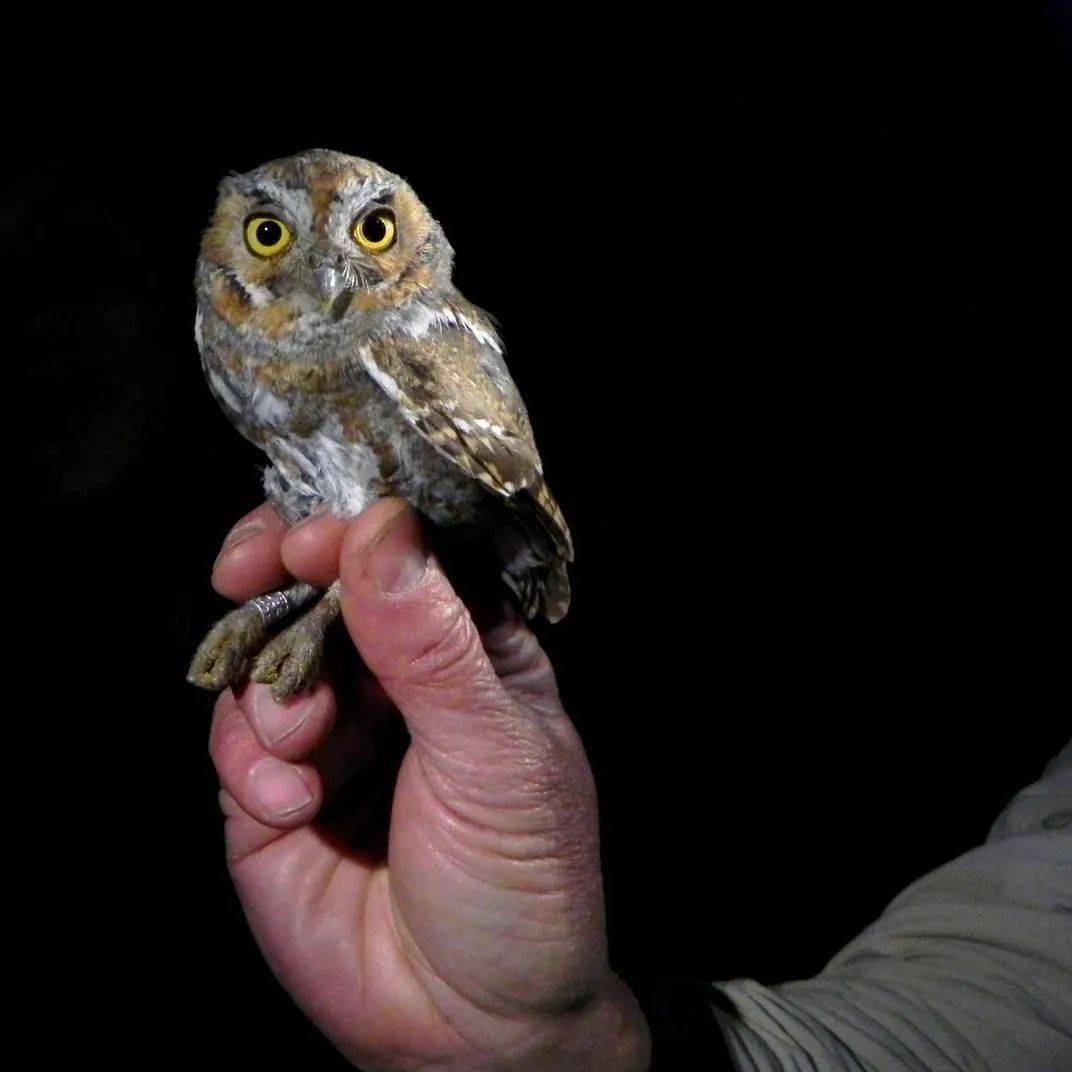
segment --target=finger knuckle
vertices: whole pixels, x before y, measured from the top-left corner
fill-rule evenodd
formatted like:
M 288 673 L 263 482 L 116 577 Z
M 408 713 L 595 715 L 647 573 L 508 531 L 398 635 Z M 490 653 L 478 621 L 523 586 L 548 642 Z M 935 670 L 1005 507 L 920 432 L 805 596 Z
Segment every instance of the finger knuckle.
M 453 603 L 444 606 L 435 628 L 416 651 L 409 663 L 408 676 L 430 686 L 446 685 L 462 678 L 480 677 L 483 669 L 484 655 L 476 630 L 461 604 Z

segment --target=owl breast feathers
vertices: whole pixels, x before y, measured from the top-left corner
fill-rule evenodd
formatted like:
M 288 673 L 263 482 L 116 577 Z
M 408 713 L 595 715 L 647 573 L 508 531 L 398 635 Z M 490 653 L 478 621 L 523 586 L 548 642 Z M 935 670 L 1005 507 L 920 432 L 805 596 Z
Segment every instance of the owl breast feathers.
M 222 181 L 215 213 L 204 236 L 196 274 L 198 308 L 195 333 L 208 383 L 221 406 L 242 433 L 269 455 L 264 487 L 275 508 L 292 523 L 322 507 L 349 518 L 383 495 L 401 495 L 437 525 L 487 539 L 501 561 L 502 576 L 529 617 L 539 613 L 556 622 L 568 610 L 571 539 L 563 515 L 547 487 L 526 409 L 506 366 L 500 341 L 488 316 L 464 299 L 451 282 L 452 251 L 440 227 L 404 181 L 369 161 L 316 149 Z

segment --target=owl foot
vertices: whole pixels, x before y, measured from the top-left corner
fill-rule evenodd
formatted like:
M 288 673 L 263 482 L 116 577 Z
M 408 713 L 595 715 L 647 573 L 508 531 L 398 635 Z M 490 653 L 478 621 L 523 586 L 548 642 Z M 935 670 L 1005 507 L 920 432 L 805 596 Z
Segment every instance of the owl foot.
M 248 670 L 253 656 L 263 646 L 269 625 L 284 618 L 307 602 L 316 594 L 316 589 L 304 584 L 296 584 L 287 589 L 259 597 L 228 613 L 213 626 L 198 647 L 187 673 L 187 680 L 196 686 L 218 691 L 241 680 Z
M 256 659 L 250 672 L 250 680 L 271 686 L 273 698 L 280 701 L 311 688 L 318 678 L 325 637 L 328 628 L 340 612 L 339 582 L 336 581 L 313 608 L 267 644 Z

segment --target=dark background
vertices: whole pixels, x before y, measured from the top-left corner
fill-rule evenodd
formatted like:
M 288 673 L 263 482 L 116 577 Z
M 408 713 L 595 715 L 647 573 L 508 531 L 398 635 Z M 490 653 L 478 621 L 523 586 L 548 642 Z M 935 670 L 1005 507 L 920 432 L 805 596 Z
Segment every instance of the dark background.
M 7 457 L 15 582 L 29 582 L 29 624 L 12 676 L 29 689 L 11 762 L 29 781 L 17 865 L 36 918 L 29 994 L 70 1028 L 41 1037 L 41 1046 L 105 1046 L 112 1066 L 141 1066 L 149 1053 L 217 1066 L 343 1068 L 262 967 L 224 872 L 213 774 L 205 751 L 211 700 L 182 682 L 192 646 L 224 605 L 208 588 L 209 566 L 230 523 L 259 501 L 259 455 L 226 423 L 203 382 L 192 337 L 194 256 L 221 175 L 317 144 L 372 158 L 408 178 L 452 239 L 461 291 L 499 319 L 553 485 L 576 535 L 575 605 L 564 623 L 543 632 L 600 783 L 612 954 L 633 978 L 782 980 L 815 972 L 910 880 L 980 841 L 999 809 L 1068 738 L 1066 651 L 1057 625 L 1067 620 L 1066 427 L 1070 214 L 1068 7 L 1014 4 L 996 18 L 795 6 L 693 25 L 664 14 L 651 23 L 590 25 L 541 11 L 492 42 L 403 39 L 389 11 L 353 47 L 396 33 L 395 69 L 348 79 L 343 61 L 290 54 L 281 70 L 260 71 L 279 27 L 239 29 L 234 45 L 162 35 L 112 61 L 73 40 L 57 59 L 65 91 L 45 101 L 43 72 L 8 87 L 12 110 L 2 209 L 9 313 L 17 322 L 8 366 L 29 371 L 30 390 L 9 386 L 9 418 L 22 432 Z M 30 482 L 18 458 L 28 437 L 36 462 Z

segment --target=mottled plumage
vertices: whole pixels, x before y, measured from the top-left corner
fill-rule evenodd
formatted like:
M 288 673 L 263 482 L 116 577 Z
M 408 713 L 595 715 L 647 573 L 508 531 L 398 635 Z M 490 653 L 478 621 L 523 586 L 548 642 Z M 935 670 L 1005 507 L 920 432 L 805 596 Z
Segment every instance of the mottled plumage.
M 369 161 L 316 149 L 222 181 L 215 215 L 205 234 L 196 274 L 198 306 L 196 335 L 207 379 L 222 408 L 245 436 L 263 449 L 272 463 L 265 472 L 265 490 L 278 511 L 292 523 L 322 507 L 349 518 L 383 495 L 401 495 L 437 525 L 488 536 L 500 559 L 502 574 L 529 617 L 539 612 L 555 622 L 568 610 L 571 539 L 563 517 L 546 484 L 525 406 L 508 372 L 500 340 L 490 318 L 460 295 L 451 282 L 452 251 L 440 227 L 404 181 Z M 246 669 L 243 658 L 223 657 L 219 637 L 196 657 L 190 680 L 218 688 Z

